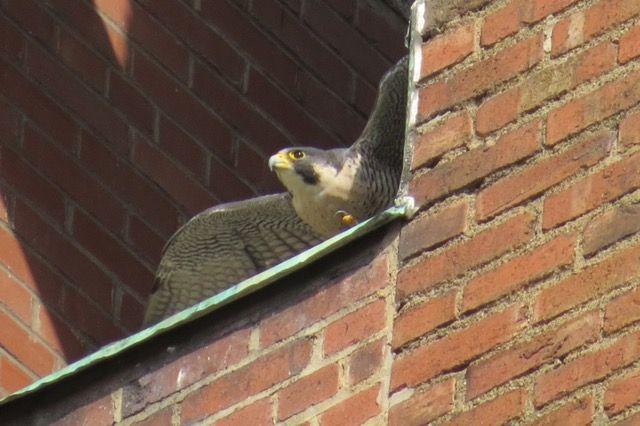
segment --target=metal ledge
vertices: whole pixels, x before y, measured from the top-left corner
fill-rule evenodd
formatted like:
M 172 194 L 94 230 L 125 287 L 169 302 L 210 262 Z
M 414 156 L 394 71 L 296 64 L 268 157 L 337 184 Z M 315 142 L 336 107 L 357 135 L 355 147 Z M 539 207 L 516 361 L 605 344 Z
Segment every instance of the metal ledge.
M 125 338 L 107 345 L 95 352 L 49 375 L 41 378 L 28 386 L 7 396 L 0 401 L 0 406 L 14 400 L 36 392 L 63 379 L 73 375 L 102 361 L 113 357 L 161 334 L 201 317 L 222 307 L 240 298 L 263 288 L 283 277 L 302 268 L 320 258 L 353 241 L 363 235 L 386 224 L 399 217 L 407 217 L 413 213 L 413 203 L 411 198 L 403 198 L 396 205 L 377 215 L 269 269 L 257 274 L 222 292 L 217 294 L 154 325 Z

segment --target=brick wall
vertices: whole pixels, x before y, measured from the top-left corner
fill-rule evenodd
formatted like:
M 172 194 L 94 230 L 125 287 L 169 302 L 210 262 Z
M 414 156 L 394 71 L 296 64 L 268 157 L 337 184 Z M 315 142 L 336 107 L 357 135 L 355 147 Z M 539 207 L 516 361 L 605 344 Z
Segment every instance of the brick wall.
M 180 424 L 201 421 L 211 424 L 389 424 L 393 425 L 501 423 L 544 424 L 637 424 L 640 420 L 640 295 L 640 78 L 640 2 L 605 0 L 574 1 L 518 0 L 448 2 L 418 1 L 412 45 L 414 71 L 410 102 L 410 160 L 407 184 L 420 209 L 412 220 L 360 241 L 253 296 L 54 386 L 4 407 L 0 420 L 34 418 L 72 422 L 100 418 L 103 423 Z
M 409 189 L 422 209 L 400 232 L 395 304 L 397 309 L 392 338 L 393 361 L 390 386 L 389 424 L 408 425 L 427 423 L 470 424 L 475 418 L 494 425 L 516 420 L 526 424 L 601 424 L 606 423 L 637 424 L 640 418 L 640 348 L 638 294 L 640 279 L 640 126 L 640 2 L 613 0 L 581 1 L 512 0 L 470 2 L 471 13 L 462 13 L 443 23 L 427 18 L 422 34 L 433 34 L 439 25 L 440 33 L 413 43 L 418 66 L 415 73 L 413 153 Z M 439 3 L 426 1 L 427 14 Z
M 106 343 L 138 328 L 162 247 L 177 226 L 198 211 L 217 203 L 282 190 L 266 167 L 266 158 L 276 150 L 290 145 L 347 146 L 357 137 L 368 115 L 380 76 L 403 52 L 404 20 L 383 1 L 283 1 L 69 0 L 47 2 L 32 0 L 1 0 L 0 5 L 0 256 L 0 394 L 11 392 Z

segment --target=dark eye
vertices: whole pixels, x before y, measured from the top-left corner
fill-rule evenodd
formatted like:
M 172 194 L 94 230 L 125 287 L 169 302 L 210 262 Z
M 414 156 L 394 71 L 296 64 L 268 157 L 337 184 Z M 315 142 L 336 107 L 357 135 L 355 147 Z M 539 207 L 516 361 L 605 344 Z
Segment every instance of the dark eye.
M 305 153 L 303 151 L 299 150 L 294 150 L 288 152 L 289 157 L 294 160 L 298 160 L 301 159 L 305 157 Z

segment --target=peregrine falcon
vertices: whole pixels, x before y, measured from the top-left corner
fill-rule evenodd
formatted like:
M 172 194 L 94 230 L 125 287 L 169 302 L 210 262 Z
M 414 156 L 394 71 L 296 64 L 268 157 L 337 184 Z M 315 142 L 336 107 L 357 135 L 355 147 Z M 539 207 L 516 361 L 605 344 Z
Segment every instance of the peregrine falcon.
M 288 192 L 220 205 L 199 213 L 178 230 L 167 242 L 155 278 L 155 286 L 146 310 L 145 325 L 151 324 L 220 292 L 233 285 L 306 249 L 356 223 L 372 216 L 391 205 L 397 192 L 402 168 L 407 91 L 407 57 L 399 62 L 382 78 L 374 108 L 361 135 L 350 148 L 323 150 L 307 147 L 286 148 L 271 156 L 268 163 Z

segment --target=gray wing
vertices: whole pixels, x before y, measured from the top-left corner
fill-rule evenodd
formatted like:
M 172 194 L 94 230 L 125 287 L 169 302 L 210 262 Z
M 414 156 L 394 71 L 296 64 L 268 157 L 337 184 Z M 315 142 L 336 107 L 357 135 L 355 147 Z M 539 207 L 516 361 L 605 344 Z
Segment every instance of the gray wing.
M 157 321 L 222 291 L 241 281 L 306 249 L 320 241 L 308 225 L 302 222 L 294 211 L 289 194 L 284 193 L 259 197 L 248 200 L 225 204 L 203 211 L 194 217 L 174 234 L 167 243 L 156 274 L 156 286 L 148 304 L 145 319 L 147 325 Z

